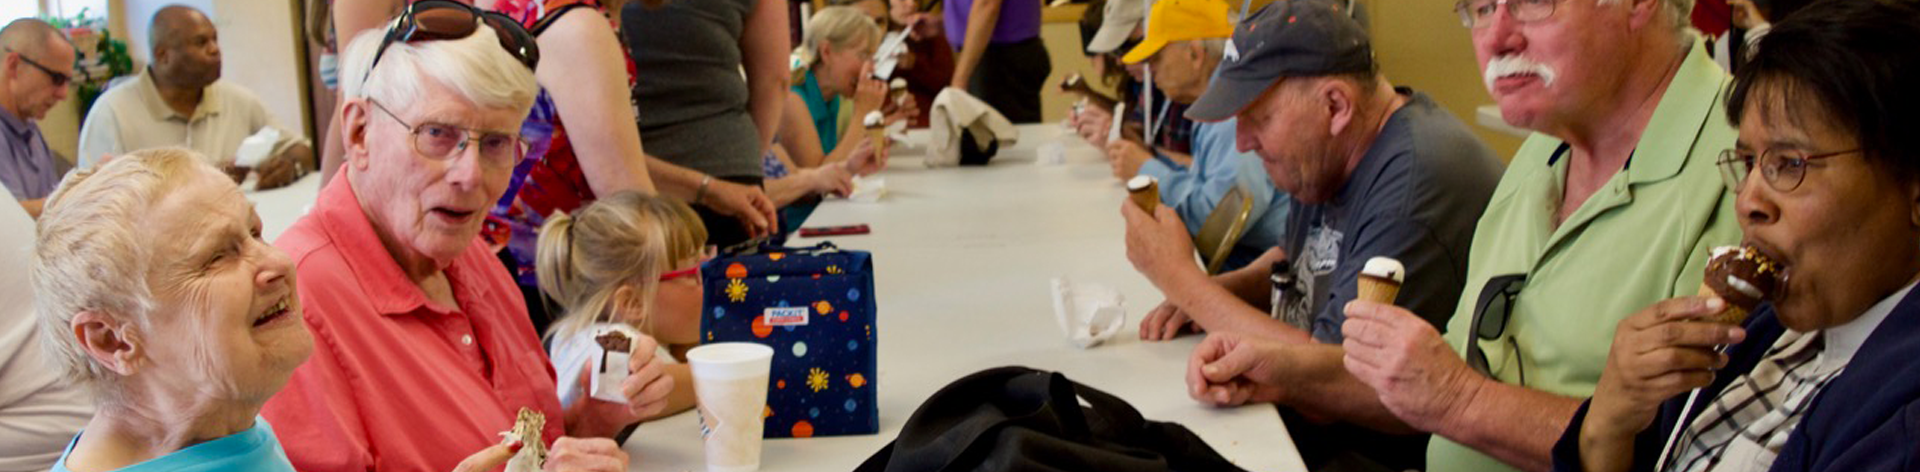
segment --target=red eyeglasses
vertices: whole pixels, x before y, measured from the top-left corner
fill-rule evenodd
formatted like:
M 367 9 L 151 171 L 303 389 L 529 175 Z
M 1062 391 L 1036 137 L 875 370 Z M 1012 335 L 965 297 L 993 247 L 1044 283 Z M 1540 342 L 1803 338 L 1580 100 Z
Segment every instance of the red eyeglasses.
M 701 272 L 701 267 L 714 258 L 716 254 L 715 248 L 709 245 L 703 252 L 698 262 L 691 267 L 683 269 L 668 272 L 661 275 L 658 280 L 663 282 L 691 276 L 698 276 Z

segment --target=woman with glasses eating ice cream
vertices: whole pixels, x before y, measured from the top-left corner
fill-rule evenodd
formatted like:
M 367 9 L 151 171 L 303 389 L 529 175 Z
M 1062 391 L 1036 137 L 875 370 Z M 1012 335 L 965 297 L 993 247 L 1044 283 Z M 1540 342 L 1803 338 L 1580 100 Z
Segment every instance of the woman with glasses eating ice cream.
M 1620 322 L 1600 384 L 1555 448 L 1555 470 L 1615 471 L 1636 470 L 1693 471 L 1920 470 L 1920 450 L 1914 439 L 1920 423 L 1920 302 L 1909 294 L 1920 274 L 1920 140 L 1912 135 L 1920 94 L 1910 84 L 1920 78 L 1920 51 L 1907 46 L 1920 39 L 1920 10 L 1911 3 L 1837 0 L 1812 5 L 1777 25 L 1759 44 L 1759 54 L 1740 70 L 1727 106 L 1740 131 L 1738 145 L 1719 158 L 1729 187 L 1738 191 L 1736 206 L 1744 236 L 1744 246 L 1708 265 L 1710 295 L 1664 301 Z M 1718 315 L 1753 308 L 1744 324 Z

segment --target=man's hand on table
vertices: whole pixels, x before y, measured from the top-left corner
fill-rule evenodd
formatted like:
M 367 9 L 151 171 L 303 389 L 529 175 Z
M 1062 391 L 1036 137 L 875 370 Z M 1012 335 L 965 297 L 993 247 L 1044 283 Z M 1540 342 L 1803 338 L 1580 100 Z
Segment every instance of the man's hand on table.
M 302 176 L 301 167 L 296 157 L 287 154 L 283 154 L 267 160 L 253 171 L 258 177 L 256 184 L 256 190 L 268 190 L 288 186 Z
M 1189 331 L 1199 333 L 1206 331 L 1198 324 L 1193 322 L 1190 316 L 1170 301 L 1164 301 L 1159 305 L 1149 311 L 1139 327 L 1139 338 L 1146 341 L 1159 341 L 1170 340 Z
M 1251 403 L 1274 403 L 1282 401 L 1285 392 L 1282 388 L 1292 376 L 1286 371 L 1291 364 L 1284 357 L 1291 346 L 1275 341 L 1233 332 L 1216 332 L 1209 335 L 1194 351 L 1190 357 L 1186 380 L 1191 398 L 1211 406 L 1236 406 Z

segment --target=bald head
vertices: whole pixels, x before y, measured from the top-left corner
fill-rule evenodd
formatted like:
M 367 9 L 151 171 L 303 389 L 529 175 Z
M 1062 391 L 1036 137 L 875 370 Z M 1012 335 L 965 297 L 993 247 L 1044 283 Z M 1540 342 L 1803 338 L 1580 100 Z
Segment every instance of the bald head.
M 0 28 L 0 46 L 4 46 L 8 51 L 20 52 L 37 56 L 44 54 L 49 46 L 56 44 L 64 46 L 71 46 L 67 39 L 61 31 L 42 20 L 31 18 L 21 18 L 8 23 L 4 28 Z
M 73 77 L 76 52 L 63 34 L 57 29 L 43 21 L 29 18 L 12 21 L 0 30 L 0 76 L 0 108 L 20 118 L 38 119 L 67 96 L 69 82 Z
M 154 14 L 149 26 L 149 45 L 156 52 L 183 40 L 197 29 L 213 30 L 212 22 L 202 12 L 190 6 L 174 4 L 164 7 Z
M 221 59 L 217 33 L 211 20 L 199 10 L 183 5 L 169 5 L 156 12 L 150 23 L 151 70 L 162 87 L 200 88 L 211 84 L 220 77 Z

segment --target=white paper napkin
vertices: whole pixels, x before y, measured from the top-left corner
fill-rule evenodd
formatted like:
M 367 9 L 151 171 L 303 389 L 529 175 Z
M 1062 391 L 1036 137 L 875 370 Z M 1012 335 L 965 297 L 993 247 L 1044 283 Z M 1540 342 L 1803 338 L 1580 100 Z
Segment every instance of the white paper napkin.
M 884 177 L 853 176 L 852 181 L 852 191 L 847 197 L 850 201 L 862 203 L 878 203 L 886 192 L 886 183 Z
M 269 126 L 263 128 L 258 132 L 244 139 L 236 150 L 234 165 L 241 167 L 254 168 L 259 166 L 271 155 L 274 148 L 281 138 L 280 130 Z
M 1091 348 L 1113 337 L 1124 327 L 1126 320 L 1123 296 L 1109 286 L 1087 283 L 1077 284 L 1064 277 L 1056 277 L 1051 280 L 1056 318 L 1061 329 L 1071 343 L 1082 349 Z

